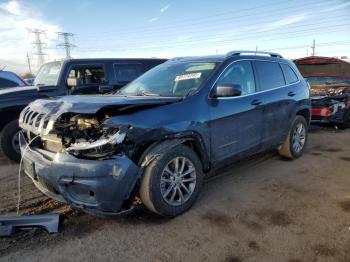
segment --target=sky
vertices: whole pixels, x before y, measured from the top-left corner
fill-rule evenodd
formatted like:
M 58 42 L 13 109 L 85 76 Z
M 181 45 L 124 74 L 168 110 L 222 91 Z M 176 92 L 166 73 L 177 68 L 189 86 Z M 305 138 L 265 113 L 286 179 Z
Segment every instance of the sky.
M 311 46 L 314 38 L 316 43 L 315 54 L 325 56 L 350 56 L 350 0 L 269 0 L 265 1 L 257 0 L 234 1 L 230 0 L 203 0 L 199 1 L 181 0 L 82 0 L 78 1 L 66 0 L 0 0 L 0 65 L 21 73 L 28 70 L 26 54 L 28 53 L 34 72 L 37 66 L 36 50 L 31 43 L 35 41 L 33 34 L 28 33 L 28 29 L 36 29 L 45 30 L 40 39 L 45 43 L 45 61 L 64 58 L 66 51 L 56 46 L 63 41 L 57 37 L 57 32 L 68 32 L 74 34 L 70 41 L 76 46 L 71 51 L 73 57 L 154 57 L 169 58 L 177 56 L 186 56 L 224 54 L 232 50 L 259 50 L 279 52 L 285 57 L 296 58 L 312 54 Z

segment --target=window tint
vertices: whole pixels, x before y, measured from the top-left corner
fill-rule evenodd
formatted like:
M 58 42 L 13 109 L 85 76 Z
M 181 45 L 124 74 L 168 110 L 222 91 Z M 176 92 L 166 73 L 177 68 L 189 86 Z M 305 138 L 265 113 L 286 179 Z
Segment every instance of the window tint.
M 280 63 L 282 64 L 280 64 L 285 77 L 285 80 L 287 84 L 291 84 L 299 81 L 297 76 L 290 66 L 286 64 Z
M 16 87 L 20 85 L 19 84 L 15 82 L 4 78 L 0 78 L 0 88 L 12 87 Z
M 140 74 L 141 76 L 142 70 L 141 65 L 137 64 L 114 64 L 115 75 L 118 83 L 127 83 L 132 81 L 138 77 Z
M 276 62 L 262 61 L 255 61 L 256 68 L 257 74 L 257 78 L 259 82 L 259 91 L 267 90 L 285 85 L 285 82 L 283 74 L 281 69 L 279 65 L 280 64 Z
M 255 92 L 255 84 L 254 75 L 252 67 L 251 62 L 247 61 L 242 61 L 234 63 L 228 67 L 220 77 L 217 83 L 218 84 L 233 84 L 240 85 L 242 89 L 242 95 L 250 94 Z
M 106 78 L 105 73 L 103 67 L 95 66 L 91 67 L 76 67 L 70 71 L 69 76 L 70 77 L 75 77 L 79 79 L 82 85 L 97 85 L 101 84 L 106 83 Z

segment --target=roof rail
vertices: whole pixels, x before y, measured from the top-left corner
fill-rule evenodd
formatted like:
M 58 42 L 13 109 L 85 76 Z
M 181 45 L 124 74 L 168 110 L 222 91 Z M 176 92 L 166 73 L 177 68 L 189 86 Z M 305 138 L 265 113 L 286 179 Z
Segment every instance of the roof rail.
M 283 58 L 281 54 L 271 52 L 257 51 L 238 50 L 234 51 L 232 51 L 226 54 L 228 55 L 225 56 L 229 56 L 242 55 L 243 53 L 248 54 L 252 54 L 256 55 L 259 54 L 270 55 L 272 57 Z

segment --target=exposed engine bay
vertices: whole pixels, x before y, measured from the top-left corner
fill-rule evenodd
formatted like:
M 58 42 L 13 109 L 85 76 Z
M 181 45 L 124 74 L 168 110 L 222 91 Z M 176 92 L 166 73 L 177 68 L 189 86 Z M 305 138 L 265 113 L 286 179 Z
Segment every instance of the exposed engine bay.
M 54 124 L 50 133 L 41 137 L 43 149 L 53 152 L 67 152 L 76 156 L 77 157 L 83 157 L 89 159 L 101 158 L 108 157 L 116 153 L 116 145 L 117 145 L 123 142 L 126 136 L 125 129 L 124 131 L 117 128 L 114 128 L 101 125 L 102 122 L 110 117 L 107 114 L 104 119 L 99 119 L 96 117 L 89 115 L 75 114 L 67 113 L 58 118 Z

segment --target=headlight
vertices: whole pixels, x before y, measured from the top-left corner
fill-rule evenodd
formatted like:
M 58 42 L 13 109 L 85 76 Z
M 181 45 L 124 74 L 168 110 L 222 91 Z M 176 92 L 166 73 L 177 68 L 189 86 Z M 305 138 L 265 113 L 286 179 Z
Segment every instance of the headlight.
M 118 131 L 118 132 L 114 134 L 104 138 L 102 138 L 93 142 L 78 142 L 73 144 L 68 148 L 65 150 L 70 151 L 76 151 L 85 150 L 94 149 L 107 145 L 113 145 L 122 143 L 124 141 L 126 134 L 124 133 L 120 133 L 120 131 Z

